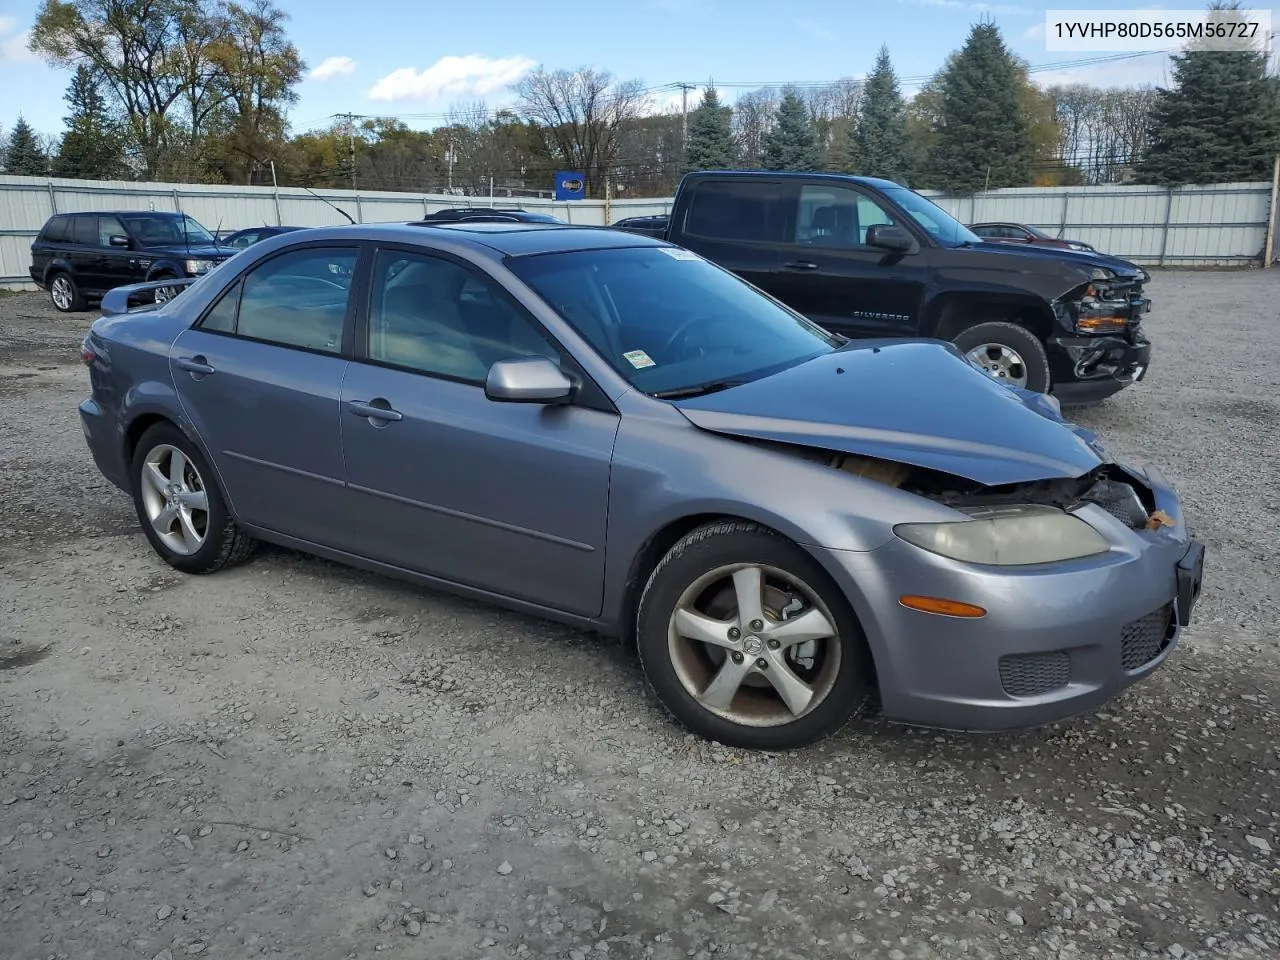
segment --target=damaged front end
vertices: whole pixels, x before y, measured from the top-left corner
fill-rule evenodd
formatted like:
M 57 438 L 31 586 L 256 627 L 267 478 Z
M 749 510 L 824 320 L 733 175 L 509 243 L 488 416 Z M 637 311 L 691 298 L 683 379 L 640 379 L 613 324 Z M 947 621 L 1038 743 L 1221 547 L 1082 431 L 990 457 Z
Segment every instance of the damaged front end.
M 1069 331 L 1047 339 L 1055 395 L 1064 403 L 1084 403 L 1102 399 L 1143 378 L 1149 368 L 1151 347 L 1141 328 L 1142 317 L 1151 310 L 1151 300 L 1143 295 L 1143 283 L 1149 278 L 1144 270 L 1133 277 L 1122 278 L 1104 268 L 1095 268 L 1091 279 L 1051 304 L 1060 328 Z
M 804 453 L 809 458 L 822 460 L 834 468 L 930 499 L 962 512 L 978 511 L 989 508 L 1031 505 L 1051 507 L 1069 512 L 1085 504 L 1095 504 L 1133 530 L 1153 529 L 1173 525 L 1173 520 L 1158 505 L 1150 486 L 1137 474 L 1114 462 L 1105 463 L 1077 478 L 1056 477 L 1033 481 L 990 486 L 940 472 L 889 461 L 841 453 L 832 454 L 811 450 Z

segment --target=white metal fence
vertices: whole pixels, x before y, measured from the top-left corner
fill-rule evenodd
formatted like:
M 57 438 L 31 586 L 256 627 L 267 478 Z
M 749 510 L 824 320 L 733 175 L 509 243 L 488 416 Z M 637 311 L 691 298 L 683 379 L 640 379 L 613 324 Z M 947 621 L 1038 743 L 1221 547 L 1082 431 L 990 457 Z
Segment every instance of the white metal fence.
M 923 191 L 964 223 L 999 220 L 1032 224 L 1051 233 L 1089 242 L 1104 251 L 1146 265 L 1182 266 L 1241 265 L 1260 260 L 1272 216 L 1270 183 L 1241 183 L 1172 189 L 1136 186 L 1113 186 L 1004 189 L 961 198 Z M 98 181 L 0 176 L 0 287 L 29 287 L 30 243 L 48 217 L 57 212 L 125 209 L 183 211 L 215 231 L 266 224 L 321 226 L 346 222 L 329 202 L 343 209 L 359 222 L 406 221 L 448 206 L 490 206 L 490 198 L 341 190 L 318 191 L 323 200 L 299 188 L 289 188 Z M 672 198 L 622 199 L 607 203 L 596 200 L 561 202 L 529 198 L 495 198 L 493 204 L 549 212 L 574 224 L 601 225 L 621 218 L 669 212 Z

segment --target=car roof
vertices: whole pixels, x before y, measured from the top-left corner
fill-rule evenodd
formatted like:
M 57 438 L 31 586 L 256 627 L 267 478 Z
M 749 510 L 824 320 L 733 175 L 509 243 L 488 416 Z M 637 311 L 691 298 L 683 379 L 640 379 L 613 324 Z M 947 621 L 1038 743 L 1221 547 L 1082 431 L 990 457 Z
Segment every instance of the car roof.
M 317 239 L 352 239 L 413 244 L 431 241 L 433 237 L 463 245 L 486 256 L 518 256 L 615 248 L 672 246 L 665 241 L 601 227 L 522 222 L 461 222 L 440 221 L 427 223 L 420 222 L 343 225 L 321 228 L 309 228 L 307 242 Z
M 183 212 L 130 209 L 122 210 L 88 210 L 60 212 L 51 216 L 136 216 L 141 215 L 174 218 L 186 216 Z
M 707 177 L 745 179 L 814 179 L 856 183 L 883 189 L 906 189 L 904 185 L 888 179 L 837 173 L 818 172 L 748 170 L 706 170 L 693 172 L 685 175 L 685 180 L 703 179 Z

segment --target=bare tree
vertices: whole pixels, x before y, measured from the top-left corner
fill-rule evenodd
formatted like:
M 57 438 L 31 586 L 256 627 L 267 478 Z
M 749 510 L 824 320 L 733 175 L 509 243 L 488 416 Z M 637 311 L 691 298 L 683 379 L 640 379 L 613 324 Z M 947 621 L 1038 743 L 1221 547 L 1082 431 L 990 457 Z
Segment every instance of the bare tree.
M 1096 88 L 1078 84 L 1051 88 L 1048 92 L 1052 96 L 1060 133 L 1058 152 L 1063 165 L 1078 167 L 1085 182 L 1094 184 L 1122 181 L 1136 162 L 1146 141 L 1148 124 L 1156 93 L 1150 88 Z
M 589 192 L 594 196 L 604 196 L 605 182 L 618 151 L 619 137 L 623 127 L 638 117 L 647 103 L 641 82 L 637 80 L 615 82 L 610 73 L 587 68 L 549 72 L 540 68 L 524 78 L 517 87 L 521 109 L 526 118 L 544 129 L 551 152 L 569 168 L 585 173 Z
M 773 88 L 762 88 L 744 94 L 736 99 L 734 106 L 734 127 L 744 168 L 760 168 L 764 137 L 772 127 L 780 96 Z

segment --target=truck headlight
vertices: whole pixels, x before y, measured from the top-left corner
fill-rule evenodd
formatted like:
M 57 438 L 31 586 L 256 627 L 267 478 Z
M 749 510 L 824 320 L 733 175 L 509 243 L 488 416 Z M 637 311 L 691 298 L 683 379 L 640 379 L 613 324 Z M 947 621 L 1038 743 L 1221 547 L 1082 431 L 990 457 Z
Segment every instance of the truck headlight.
M 1080 519 L 1053 507 L 1034 505 L 965 509 L 972 519 L 954 522 L 900 524 L 894 527 L 894 534 L 913 545 L 948 558 L 971 563 L 1004 566 L 1015 566 L 1057 562 L 1097 555 L 1108 551 L 1110 545 L 1097 531 Z
M 186 272 L 191 275 L 200 275 L 208 271 L 212 265 L 210 261 L 206 260 L 189 259 L 185 263 Z

